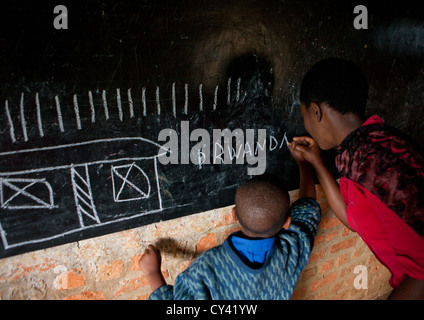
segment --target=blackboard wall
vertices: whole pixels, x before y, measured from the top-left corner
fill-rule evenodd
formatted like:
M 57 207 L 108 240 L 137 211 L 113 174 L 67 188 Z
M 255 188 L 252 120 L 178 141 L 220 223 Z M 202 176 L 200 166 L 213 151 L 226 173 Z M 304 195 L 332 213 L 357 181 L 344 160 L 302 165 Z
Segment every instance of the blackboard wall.
M 255 142 L 251 145 L 253 156 L 263 148 L 266 153 L 266 171 L 277 174 L 290 190 L 298 188 L 297 168 L 287 149 L 286 142 L 296 135 L 305 134 L 299 109 L 298 90 L 303 74 L 316 62 L 325 57 L 335 56 L 353 60 L 359 64 L 369 78 L 370 90 L 367 114 L 379 113 L 388 123 L 405 131 L 423 148 L 424 99 L 423 64 L 424 19 L 418 6 L 407 2 L 387 4 L 360 2 L 368 8 L 368 29 L 356 30 L 353 25 L 355 2 L 302 1 L 87 1 L 83 4 L 50 1 L 9 3 L 2 11 L 2 27 L 0 31 L 0 82 L 1 90 L 0 135 L 0 175 L 1 185 L 0 230 L 2 241 L 0 257 L 11 255 L 230 205 L 238 185 L 249 178 L 248 169 L 259 165 L 247 163 L 248 147 L 243 143 L 245 155 L 238 164 L 235 158 L 230 164 L 188 162 L 183 164 L 182 158 L 200 142 L 213 152 L 217 145 L 212 142 L 213 129 L 240 129 L 246 139 L 248 129 L 255 129 Z M 177 133 L 178 163 L 163 164 L 158 156 L 171 156 L 162 146 L 170 140 L 158 141 L 161 130 Z M 53 8 L 60 3 L 68 8 L 68 30 L 55 30 Z M 190 134 L 197 129 L 206 129 L 211 139 L 183 142 L 187 125 Z M 259 129 L 266 129 L 266 145 L 258 144 Z M 325 154 L 329 167 L 336 176 L 331 151 Z M 233 156 L 240 150 L 234 147 Z

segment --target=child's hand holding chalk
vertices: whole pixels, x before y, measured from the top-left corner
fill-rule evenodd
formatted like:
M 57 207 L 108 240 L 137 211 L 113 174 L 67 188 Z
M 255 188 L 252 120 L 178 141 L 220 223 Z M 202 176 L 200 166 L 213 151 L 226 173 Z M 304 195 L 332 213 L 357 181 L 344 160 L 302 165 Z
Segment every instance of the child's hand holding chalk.
M 300 137 L 294 137 L 292 142 L 289 145 L 289 149 L 296 160 L 302 155 L 303 159 L 310 163 L 315 167 L 317 167 L 317 165 L 322 163 L 319 146 L 315 140 L 309 137 L 304 136 Z

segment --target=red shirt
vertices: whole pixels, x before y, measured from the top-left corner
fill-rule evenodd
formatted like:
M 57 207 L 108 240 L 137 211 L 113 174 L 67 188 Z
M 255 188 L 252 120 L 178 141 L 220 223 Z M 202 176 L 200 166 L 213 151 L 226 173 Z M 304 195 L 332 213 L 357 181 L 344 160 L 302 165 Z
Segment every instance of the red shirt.
M 341 193 L 347 207 L 346 212 L 350 227 L 358 233 L 380 262 L 390 270 L 392 276 L 389 282 L 392 287 L 397 287 L 406 275 L 416 279 L 424 280 L 424 241 L 422 233 L 422 227 L 424 216 L 421 202 L 424 196 L 421 186 L 424 182 L 422 170 L 422 158 L 414 152 L 408 152 L 409 145 L 403 142 L 384 129 L 378 127 L 384 123 L 378 116 L 373 116 L 366 121 L 358 132 L 351 134 L 349 139 L 355 142 L 346 144 L 340 149 L 336 161 L 337 166 L 342 175 L 340 182 Z M 407 177 L 415 171 L 415 176 L 412 180 Z M 406 152 L 399 154 L 393 151 L 401 149 Z M 378 133 L 379 140 L 374 133 L 377 129 Z M 365 142 L 370 144 L 364 147 Z

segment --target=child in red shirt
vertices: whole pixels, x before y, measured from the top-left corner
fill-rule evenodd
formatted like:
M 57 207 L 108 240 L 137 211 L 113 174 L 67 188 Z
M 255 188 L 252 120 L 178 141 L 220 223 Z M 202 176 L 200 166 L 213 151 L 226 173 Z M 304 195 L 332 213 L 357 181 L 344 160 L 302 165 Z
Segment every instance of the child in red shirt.
M 364 75 L 356 65 L 346 60 L 330 58 L 318 62 L 305 76 L 302 82 L 300 91 L 301 109 L 305 127 L 312 137 L 295 137 L 289 147 L 303 154 L 304 158 L 314 166 L 321 185 L 335 214 L 347 227 L 357 232 L 375 255 L 391 272 L 390 285 L 394 288 L 390 299 L 424 299 L 424 160 L 408 139 L 395 129 L 385 125 L 380 117 L 375 115 L 364 121 L 365 106 L 368 95 L 368 85 Z M 328 150 L 337 147 L 336 165 L 341 175 L 340 186 L 327 170 L 320 157 L 320 149 Z

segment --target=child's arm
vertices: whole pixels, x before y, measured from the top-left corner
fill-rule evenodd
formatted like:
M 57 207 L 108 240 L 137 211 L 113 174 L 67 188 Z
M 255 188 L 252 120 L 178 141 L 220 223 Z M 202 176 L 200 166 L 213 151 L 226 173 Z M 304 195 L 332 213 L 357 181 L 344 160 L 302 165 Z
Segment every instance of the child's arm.
M 424 300 L 424 280 L 419 280 L 406 276 L 399 286 L 395 289 L 393 291 L 389 296 L 389 300 Z
M 161 258 L 160 253 L 153 245 L 149 245 L 142 256 L 139 261 L 139 265 L 142 271 L 145 275 L 148 281 L 152 291 L 154 291 L 164 285 L 166 285 L 166 282 L 161 272 Z
M 291 145 L 295 152 L 300 152 L 305 160 L 311 164 L 314 168 L 321 186 L 328 200 L 330 206 L 335 214 L 342 223 L 350 229 L 346 214 L 346 205 L 343 199 L 338 183 L 326 168 L 322 160 L 319 147 L 315 140 L 309 137 L 294 137 Z
M 299 151 L 294 149 L 294 145 L 291 143 L 289 143 L 288 146 L 291 153 L 293 157 L 297 163 L 299 168 L 300 177 L 299 190 L 299 199 L 302 198 L 307 197 L 315 199 L 316 198 L 315 183 L 311 165 L 304 159 L 303 154 Z

